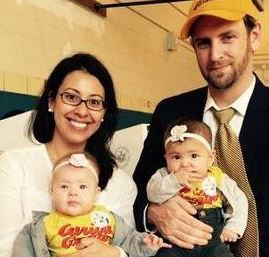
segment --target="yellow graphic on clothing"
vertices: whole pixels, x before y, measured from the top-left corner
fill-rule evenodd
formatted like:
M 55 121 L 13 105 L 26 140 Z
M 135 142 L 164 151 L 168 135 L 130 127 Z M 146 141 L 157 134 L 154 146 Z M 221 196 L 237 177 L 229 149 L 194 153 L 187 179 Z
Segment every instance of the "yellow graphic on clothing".
M 198 209 L 213 208 L 221 208 L 223 204 L 223 197 L 219 189 L 220 187 L 223 176 L 223 172 L 218 167 L 214 166 L 212 166 L 208 171 L 208 175 L 206 179 L 201 182 L 193 183 L 192 183 L 190 187 L 184 187 L 179 191 L 179 195 L 190 202 L 190 203 Z
M 73 217 L 54 212 L 45 217 L 44 221 L 46 236 L 49 248 L 53 256 L 56 256 L 60 254 L 69 254 L 75 252 L 78 244 L 81 238 L 88 237 L 93 237 L 110 244 L 113 239 L 114 234 L 115 230 L 115 219 L 113 214 L 103 206 L 97 205 L 89 214 Z

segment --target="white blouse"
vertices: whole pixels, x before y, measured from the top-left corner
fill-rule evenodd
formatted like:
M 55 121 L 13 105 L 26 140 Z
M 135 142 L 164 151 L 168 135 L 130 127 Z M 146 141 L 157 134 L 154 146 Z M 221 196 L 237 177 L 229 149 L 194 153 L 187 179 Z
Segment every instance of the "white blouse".
M 46 148 L 44 144 L 40 144 L 6 151 L 0 155 L 0 255 L 4 257 L 10 256 L 13 242 L 16 236 L 25 224 L 31 222 L 32 216 L 32 211 L 44 211 L 49 212 L 52 208 L 52 203 L 50 195 L 50 183 L 52 175 L 52 164 L 49 158 Z M 130 225 L 134 226 L 133 205 L 137 192 L 136 186 L 132 178 L 122 171 L 118 169 L 114 169 L 113 176 L 109 181 L 107 187 L 101 193 L 97 202 L 105 205 L 117 214 L 123 217 Z

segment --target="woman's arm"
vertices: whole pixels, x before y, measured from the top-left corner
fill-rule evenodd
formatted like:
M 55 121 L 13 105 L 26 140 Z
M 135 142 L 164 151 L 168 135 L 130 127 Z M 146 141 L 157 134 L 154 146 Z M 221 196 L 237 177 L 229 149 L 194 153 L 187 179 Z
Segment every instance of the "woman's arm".
M 15 238 L 21 229 L 24 224 L 24 215 L 23 213 L 21 196 L 23 183 L 24 179 L 23 173 L 20 167 L 12 156 L 7 152 L 5 152 L 0 155 L 0 203 L 3 208 L 1 208 L 0 217 L 0 251 L 2 256 L 9 256 Z
M 132 178 L 123 171 L 119 169 L 115 169 L 112 177 L 109 181 L 107 186 L 101 193 L 96 203 L 102 204 L 109 208 L 112 211 L 123 218 L 128 224 L 134 227 L 135 226 L 133 212 L 133 206 L 135 198 L 136 198 L 137 192 L 136 186 Z

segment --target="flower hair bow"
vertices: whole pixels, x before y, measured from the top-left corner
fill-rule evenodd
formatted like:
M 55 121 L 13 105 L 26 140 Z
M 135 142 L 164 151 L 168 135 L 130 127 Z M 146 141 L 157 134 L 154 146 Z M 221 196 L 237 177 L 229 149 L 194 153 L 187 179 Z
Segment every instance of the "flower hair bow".
M 72 154 L 69 160 L 69 163 L 74 166 L 77 167 L 87 167 L 88 162 L 89 162 L 87 158 L 86 158 L 84 154 Z
M 211 146 L 209 143 L 203 136 L 199 135 L 200 134 L 186 132 L 187 130 L 187 126 L 185 125 L 176 125 L 171 129 L 170 134 L 170 135 L 165 141 L 165 148 L 169 142 L 177 142 L 179 141 L 184 142 L 185 138 L 193 138 L 201 142 L 209 151 L 211 150 Z
M 97 182 L 99 181 L 98 176 L 96 170 L 90 161 L 86 158 L 85 154 L 81 153 L 74 153 L 76 154 L 72 154 L 68 160 L 61 162 L 54 168 L 53 172 L 54 172 L 61 167 L 68 165 L 71 165 L 75 167 L 85 168 L 89 169 L 90 173 L 91 171 L 93 175 Z

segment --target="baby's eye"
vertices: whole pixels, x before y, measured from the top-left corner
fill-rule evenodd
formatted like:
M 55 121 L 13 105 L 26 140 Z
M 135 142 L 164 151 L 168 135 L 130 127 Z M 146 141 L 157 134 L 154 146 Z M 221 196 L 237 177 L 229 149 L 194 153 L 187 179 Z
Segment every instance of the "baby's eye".
M 171 158 L 175 160 L 179 160 L 180 159 L 180 155 L 173 155 Z
M 62 184 L 61 183 L 60 188 L 65 190 L 68 189 L 68 185 L 64 184 Z
M 88 189 L 88 186 L 86 185 L 80 185 L 80 189 Z
M 192 158 L 197 158 L 199 156 L 196 154 L 192 154 Z

